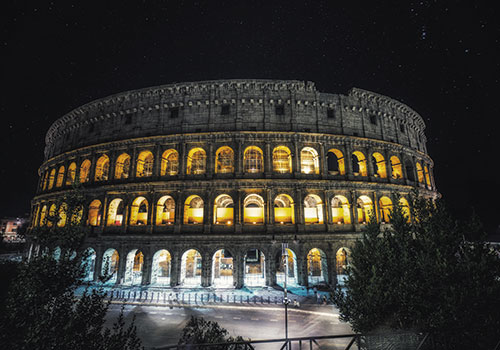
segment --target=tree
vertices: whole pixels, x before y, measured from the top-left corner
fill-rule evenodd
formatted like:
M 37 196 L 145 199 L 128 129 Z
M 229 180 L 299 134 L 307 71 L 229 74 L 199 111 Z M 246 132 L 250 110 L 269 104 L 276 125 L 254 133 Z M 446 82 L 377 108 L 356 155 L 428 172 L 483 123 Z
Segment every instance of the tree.
M 73 192 L 61 199 L 62 210 L 50 213 L 41 226 L 33 229 L 27 233 L 28 238 L 34 246 L 40 247 L 37 254 L 33 254 L 30 260 L 17 265 L 17 273 L 8 287 L 8 295 L 2 306 L 2 313 L 0 317 L 0 342 L 5 348 L 26 349 L 125 349 L 141 349 L 141 343 L 137 336 L 133 320 L 129 326 L 125 325 L 123 310 L 111 330 L 104 326 L 109 303 L 105 301 L 105 294 L 102 289 L 83 292 L 83 296 L 76 298 L 75 289 L 80 286 L 85 269 L 86 253 L 80 250 L 86 234 L 81 224 L 83 197 L 77 187 Z M 62 226 L 62 220 L 67 220 L 66 225 Z
M 207 321 L 201 317 L 199 318 L 192 316 L 184 328 L 178 343 L 179 345 L 198 344 L 214 344 L 218 343 L 241 342 L 245 341 L 240 335 L 235 338 L 228 336 L 228 331 L 220 326 L 217 322 L 211 321 Z M 243 349 L 245 345 L 233 345 L 229 346 L 223 344 L 219 347 L 210 347 L 210 349 L 228 349 L 232 350 Z
M 339 308 L 341 319 L 350 323 L 355 331 L 365 333 L 377 330 L 413 330 L 431 333 L 435 341 L 447 349 L 492 348 L 500 338 L 500 256 L 484 240 L 484 234 L 476 217 L 461 223 L 451 216 L 442 202 L 423 199 L 415 195 L 412 199 L 410 221 L 401 206 L 396 205 L 391 214 L 391 225 L 380 225 L 372 218 L 361 238 L 352 249 L 347 281 L 344 290 L 338 285 L 333 297 L 334 301 Z

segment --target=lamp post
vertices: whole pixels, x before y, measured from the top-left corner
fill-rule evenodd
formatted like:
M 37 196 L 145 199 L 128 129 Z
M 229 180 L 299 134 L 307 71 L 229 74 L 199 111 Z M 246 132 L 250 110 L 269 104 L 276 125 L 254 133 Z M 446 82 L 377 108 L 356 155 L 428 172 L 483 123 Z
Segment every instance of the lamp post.
M 288 317 L 287 313 L 288 305 L 290 301 L 287 297 L 287 285 L 288 263 L 288 243 L 283 242 L 282 245 L 282 257 L 284 257 L 284 297 L 283 302 L 285 306 L 285 329 L 286 349 L 288 350 L 289 346 L 288 341 Z

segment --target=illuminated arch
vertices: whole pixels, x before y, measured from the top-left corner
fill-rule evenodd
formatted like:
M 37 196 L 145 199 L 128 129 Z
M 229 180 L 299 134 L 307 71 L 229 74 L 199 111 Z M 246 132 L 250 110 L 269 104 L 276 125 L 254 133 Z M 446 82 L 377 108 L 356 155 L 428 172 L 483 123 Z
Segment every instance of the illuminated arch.
M 352 153 L 352 164 L 353 172 L 355 176 L 368 176 L 367 172 L 366 159 L 365 155 L 360 151 L 356 151 Z
M 341 195 L 337 195 L 332 198 L 331 202 L 332 218 L 333 223 L 342 224 L 351 224 L 350 209 L 349 203 L 347 198 Z
M 96 256 L 96 252 L 92 247 L 91 249 L 90 247 L 85 250 L 84 255 L 84 259 L 82 259 L 82 263 L 84 271 L 84 275 L 83 280 L 87 282 L 95 280 L 94 279 L 95 266 Z
M 264 171 L 263 152 L 259 147 L 255 146 L 250 146 L 245 149 L 244 154 L 243 162 L 244 172 L 247 173 L 260 173 Z
M 345 160 L 343 154 L 340 150 L 336 149 L 330 149 L 327 154 L 327 160 L 328 172 L 333 175 L 345 175 Z
M 392 202 L 387 196 L 382 196 L 379 200 L 380 221 L 384 223 L 388 223 L 390 222 L 390 218 L 393 207 Z
M 279 146 L 274 148 L 272 156 L 273 166 L 273 171 L 277 173 L 283 174 L 292 172 L 292 165 L 291 152 L 288 147 L 284 146 Z
M 416 162 L 417 176 L 418 182 L 423 184 L 425 182 L 424 175 L 424 171 L 420 162 Z
M 52 204 L 49 208 L 47 222 L 47 226 L 49 227 L 53 226 L 53 222 L 55 221 L 57 214 L 58 213 L 56 204 Z
M 148 202 L 145 197 L 140 196 L 135 198 L 130 208 L 130 226 L 141 225 L 147 225 L 148 215 Z
M 357 200 L 357 205 L 358 223 L 363 224 L 367 224 L 365 223 L 369 222 L 371 216 L 373 212 L 373 203 L 371 199 L 367 196 L 365 195 L 361 195 Z
M 48 188 L 49 190 L 53 188 L 54 183 L 55 179 L 55 173 L 56 171 L 54 167 L 53 169 L 51 169 L 48 182 Z
M 66 185 L 71 185 L 75 182 L 76 170 L 76 164 L 77 163 L 73 162 L 69 165 L 67 172 L 66 181 Z
M 245 197 L 243 204 L 244 223 L 253 224 L 264 224 L 264 202 L 263 198 L 259 195 L 255 194 L 250 194 Z
M 192 287 L 201 285 L 202 263 L 202 256 L 196 249 L 191 249 L 183 253 L 181 260 L 181 267 L 180 282 L 181 286 L 190 286 Z
M 206 153 L 204 149 L 198 147 L 190 150 L 188 154 L 187 161 L 187 166 L 186 173 L 195 175 L 200 174 L 204 174 L 206 171 Z
M 83 207 L 79 206 L 81 207 L 74 208 L 72 209 L 71 216 L 70 221 L 71 219 L 71 225 L 80 225 L 83 215 Z
M 307 260 L 307 266 L 308 284 L 312 286 L 323 282 L 327 281 L 328 271 L 326 255 L 322 250 L 317 248 L 313 248 L 308 252 L 306 260 Z
M 229 146 L 224 146 L 219 148 L 216 152 L 216 162 L 215 173 L 234 173 L 234 152 Z
M 319 174 L 319 159 L 317 151 L 313 148 L 311 147 L 306 147 L 301 150 L 301 173 L 308 174 Z
M 212 285 L 215 287 L 233 287 L 234 280 L 233 275 L 233 270 L 234 264 L 233 257 L 229 251 L 225 249 L 220 249 L 214 253 L 212 260 Z
M 119 263 L 119 255 L 116 249 L 111 248 L 107 249 L 103 255 L 101 274 L 107 280 L 106 283 L 109 284 L 113 284 L 117 282 L 117 275 Z
M 63 202 L 59 207 L 58 213 L 58 217 L 57 226 L 60 227 L 64 227 L 66 224 L 67 218 L 67 214 L 68 208 L 67 204 Z
M 43 205 L 42 209 L 40 213 L 39 224 L 37 225 L 42 226 L 43 226 L 47 224 L 46 220 L 47 218 L 47 205 Z
M 308 194 L 304 199 L 304 214 L 305 224 L 323 224 L 323 203 L 321 199 L 318 195 L 312 194 Z
M 349 265 L 350 250 L 348 248 L 342 247 L 336 251 L 336 266 L 337 272 L 336 270 L 337 275 L 344 275 L 346 274 L 346 270 Z M 342 283 L 345 280 L 345 276 L 338 276 L 339 279 L 342 279 Z
M 274 213 L 275 223 L 286 224 L 295 224 L 294 208 L 294 204 L 293 200 L 290 195 L 284 194 L 279 194 L 274 201 Z
M 222 224 L 231 225 L 234 221 L 234 203 L 232 197 L 226 194 L 221 194 L 215 198 L 214 203 L 214 224 Z
M 65 167 L 64 166 L 60 166 L 57 174 L 56 187 L 61 187 L 63 184 L 65 169 Z
M 160 175 L 163 176 L 173 176 L 178 174 L 179 162 L 179 157 L 178 152 L 174 149 L 169 149 L 164 152 L 162 156 L 161 163 Z
M 424 169 L 425 179 L 426 184 L 430 189 L 431 185 L 430 176 L 429 172 L 428 167 L 427 165 L 424 165 Z
M 96 164 L 95 175 L 94 181 L 107 181 L 109 176 L 109 165 L 110 163 L 109 158 L 107 155 L 103 155 L 97 160 Z
M 43 183 L 42 190 L 46 190 L 48 182 L 49 171 L 46 171 L 43 176 Z
M 410 207 L 408 202 L 406 198 L 402 197 L 399 200 L 399 204 L 401 207 L 403 215 L 406 217 L 408 222 L 412 221 L 411 220 Z
M 124 277 L 124 284 L 131 285 L 140 285 L 142 281 L 143 268 L 144 262 L 144 256 L 142 252 L 138 249 L 134 249 L 127 254 L 126 263 L 126 267 Z
M 250 249 L 245 253 L 244 264 L 244 286 L 266 286 L 265 261 L 265 256 L 260 250 L 256 249 Z
M 85 183 L 89 181 L 90 179 L 90 174 L 91 162 L 89 159 L 85 159 L 82 163 L 80 167 L 80 175 L 79 177 L 80 183 Z
M 156 223 L 157 226 L 164 225 L 172 225 L 175 221 L 175 200 L 171 196 L 167 195 L 163 196 L 158 200 L 156 210 L 157 208 Z
M 402 165 L 400 159 L 396 156 L 391 156 L 390 160 L 392 172 L 392 178 L 397 179 L 402 179 L 403 177 L 403 172 Z
M 288 248 L 280 250 L 276 256 L 276 283 L 281 286 L 284 286 L 285 276 L 285 272 L 286 274 L 287 286 L 298 286 L 298 273 L 297 259 L 296 255 L 294 251 Z
M 190 195 L 186 200 L 184 204 L 184 217 L 183 224 L 203 224 L 204 212 L 204 201 L 200 196 L 196 195 Z
M 153 172 L 154 158 L 152 152 L 148 150 L 147 150 L 140 152 L 137 158 L 136 177 L 148 177 L 152 176 Z
M 163 249 L 158 251 L 154 254 L 153 258 L 151 276 L 151 284 L 156 285 L 166 286 L 170 285 L 171 275 L 172 256 L 169 251 Z
M 101 207 L 102 209 L 101 201 L 97 199 L 96 199 L 91 202 L 89 206 L 88 217 L 88 222 L 87 224 L 91 226 L 99 226 L 101 222 Z
M 130 174 L 130 170 L 131 158 L 127 153 L 123 153 L 117 158 L 115 168 L 115 176 L 114 174 L 115 179 L 124 179 L 128 178 Z
M 120 198 L 114 198 L 110 203 L 108 207 L 107 222 L 107 226 L 121 226 L 123 222 L 124 210 L 124 203 L 122 199 Z
M 372 159 L 374 172 L 376 177 L 385 178 L 387 178 L 387 172 L 385 159 L 382 154 L 376 152 L 372 154 Z

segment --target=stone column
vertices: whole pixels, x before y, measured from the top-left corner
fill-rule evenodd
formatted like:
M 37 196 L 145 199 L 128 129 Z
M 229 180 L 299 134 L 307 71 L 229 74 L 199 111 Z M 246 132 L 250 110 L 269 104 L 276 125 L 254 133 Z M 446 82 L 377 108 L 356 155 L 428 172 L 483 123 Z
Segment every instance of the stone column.
M 307 256 L 304 256 L 304 253 L 300 254 L 298 252 L 297 257 L 297 270 L 299 285 L 304 286 L 308 286 L 307 262 Z
M 234 258 L 233 259 L 233 264 L 234 264 L 233 268 L 235 284 L 235 288 L 240 289 L 244 286 L 244 252 L 242 257 L 242 252 L 238 252 Z
M 327 178 L 328 174 L 327 158 L 325 154 L 325 147 L 324 143 L 320 143 L 319 147 L 320 151 L 320 158 L 318 163 L 320 168 L 319 170 L 322 178 Z
M 266 141 L 265 145 L 264 156 L 264 171 L 265 177 L 272 177 L 272 158 L 271 147 L 270 143 Z
M 366 150 L 367 154 L 366 156 L 367 168 L 367 172 L 369 177 L 374 177 L 376 173 L 376 168 L 375 170 L 374 165 L 372 159 L 373 150 L 371 147 Z
M 267 252 L 267 257 L 265 260 L 265 265 L 266 285 L 269 286 L 275 286 L 276 284 L 276 267 L 275 256 L 272 255 L 272 246 Z
M 331 288 L 335 288 L 337 283 L 336 266 L 336 252 L 334 252 L 330 254 L 330 255 L 327 259 L 327 264 L 328 272 L 327 270 L 328 276 L 327 275 L 328 282 L 327 280 L 328 284 Z
M 212 192 L 206 192 L 206 196 L 205 194 L 206 199 L 204 203 L 204 231 L 205 233 L 209 233 L 211 232 L 211 228 L 213 223 L 214 200 L 210 194 Z
M 353 173 L 352 156 L 353 148 L 352 150 L 352 145 L 348 143 L 348 144 L 345 145 L 345 152 L 346 152 L 344 156 L 345 162 L 346 172 L 346 176 L 347 174 L 348 178 L 353 178 L 354 174 Z
M 242 227 L 242 198 L 242 194 L 240 190 L 236 190 L 236 196 L 234 206 L 234 223 L 235 233 L 241 233 Z
M 150 250 L 152 248 L 148 247 L 148 251 L 142 251 L 143 255 L 143 265 L 142 278 L 141 285 L 150 285 L 151 283 L 152 262 L 152 258 Z
M 323 193 L 325 201 L 325 223 L 330 225 L 333 224 L 332 211 L 331 200 L 330 195 L 331 197 L 331 194 L 329 190 L 325 190 Z
M 96 252 L 96 257 L 93 275 L 92 281 L 97 282 L 102 273 L 102 269 L 103 255 L 104 253 L 102 245 L 98 245 L 95 250 Z
M 91 166 L 89 170 L 90 174 L 89 175 L 89 183 L 95 182 L 96 163 L 96 155 L 95 153 L 90 157 L 91 161 Z M 57 178 L 57 174 L 56 172 L 56 176 Z
M 137 148 L 134 147 L 132 151 L 132 154 L 130 164 L 130 168 L 129 179 L 134 179 L 136 178 L 137 160 Z
M 153 152 L 154 156 L 153 171 L 153 178 L 156 178 L 160 176 L 161 162 L 162 162 L 161 155 L 161 149 L 160 145 L 155 145 Z
M 207 178 L 211 178 L 214 176 L 216 159 L 214 152 L 214 148 L 212 143 L 210 143 L 208 149 L 208 154 L 206 160 L 207 164 L 206 169 L 206 176 Z
M 352 190 L 351 192 L 351 196 L 350 200 L 351 204 L 350 209 L 350 213 L 353 226 L 354 224 L 358 224 L 359 219 L 358 216 L 357 196 L 356 191 Z
M 119 253 L 119 261 L 117 275 L 117 280 L 116 284 L 122 284 L 122 279 L 123 279 L 125 275 L 127 256 L 127 249 L 122 247 L 122 248 L 117 249 Z
M 298 141 L 295 137 L 294 142 L 294 155 L 292 160 L 293 162 L 293 171 L 296 177 L 299 176 L 300 176 L 301 169 L 300 164 L 300 151 L 298 143 Z
M 295 213 L 297 226 L 299 231 L 303 231 L 304 229 L 305 222 L 304 217 L 304 206 L 303 199 L 304 201 L 302 189 L 296 189 L 295 192 L 296 204 L 295 209 L 296 207 L 296 211 Z
M 201 283 L 202 287 L 208 287 L 211 285 L 212 275 L 212 271 L 211 267 L 212 263 L 212 258 L 209 254 L 205 252 L 204 256 L 202 258 L 202 270 Z
M 180 262 L 181 257 L 179 252 L 174 250 L 171 254 L 171 270 L 170 287 L 174 287 L 178 285 L 180 281 L 180 270 L 181 260 Z
M 235 154 L 235 173 L 236 177 L 241 177 L 243 172 L 243 155 L 242 142 L 241 140 L 237 140 Z

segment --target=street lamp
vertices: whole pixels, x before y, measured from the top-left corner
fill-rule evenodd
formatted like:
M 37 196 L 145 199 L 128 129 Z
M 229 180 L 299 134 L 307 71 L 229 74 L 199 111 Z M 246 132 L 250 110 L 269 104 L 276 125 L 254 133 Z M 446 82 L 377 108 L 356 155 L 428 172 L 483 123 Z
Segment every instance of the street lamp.
M 287 314 L 288 304 L 290 303 L 290 299 L 288 299 L 287 294 L 287 286 L 288 264 L 288 243 L 283 242 L 282 245 L 282 257 L 284 257 L 284 296 L 283 303 L 285 306 L 285 329 L 286 349 L 288 350 L 289 345 L 288 344 L 288 319 Z

